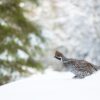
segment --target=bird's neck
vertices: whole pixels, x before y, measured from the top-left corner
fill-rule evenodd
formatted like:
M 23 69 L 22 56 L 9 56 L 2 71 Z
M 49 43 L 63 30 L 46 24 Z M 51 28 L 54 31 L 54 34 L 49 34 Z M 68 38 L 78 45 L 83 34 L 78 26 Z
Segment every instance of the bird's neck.
M 62 56 L 62 62 L 64 62 L 69 61 L 67 60 L 69 59 L 64 56 Z

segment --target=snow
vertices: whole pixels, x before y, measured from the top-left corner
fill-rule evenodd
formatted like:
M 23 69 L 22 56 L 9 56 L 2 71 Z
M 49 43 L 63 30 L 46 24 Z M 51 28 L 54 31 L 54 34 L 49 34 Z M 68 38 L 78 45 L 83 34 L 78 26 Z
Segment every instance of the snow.
M 96 73 L 84 79 L 72 79 L 73 75 L 73 74 L 65 72 L 58 72 L 50 70 L 47 70 L 44 74 L 40 74 L 34 75 L 28 78 L 24 79 L 14 82 L 4 85 L 0 87 L 0 100 L 100 100 L 100 73 L 99 71 Z

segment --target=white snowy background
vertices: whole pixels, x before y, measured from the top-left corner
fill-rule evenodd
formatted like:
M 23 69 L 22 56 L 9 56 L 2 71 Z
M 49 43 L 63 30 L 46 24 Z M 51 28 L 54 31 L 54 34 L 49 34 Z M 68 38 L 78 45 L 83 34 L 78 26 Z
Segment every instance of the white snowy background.
M 45 49 L 45 55 L 42 59 L 46 67 L 56 67 L 55 65 L 59 66 L 59 64 L 55 64 L 55 62 L 53 58 L 52 60 L 53 53 L 54 55 L 55 50 L 59 50 L 64 53 L 67 57 L 73 58 L 84 59 L 95 64 L 100 65 L 100 55 L 99 57 L 100 49 L 100 0 L 41 0 L 43 1 L 40 0 L 40 5 L 39 7 L 35 7 L 33 6 L 29 3 L 27 3 L 25 7 L 27 7 L 30 11 L 30 13 L 24 15 L 27 17 L 32 21 L 35 21 L 39 23 L 42 28 L 42 33 L 47 40 L 47 44 L 43 46 L 41 43 L 41 47 Z

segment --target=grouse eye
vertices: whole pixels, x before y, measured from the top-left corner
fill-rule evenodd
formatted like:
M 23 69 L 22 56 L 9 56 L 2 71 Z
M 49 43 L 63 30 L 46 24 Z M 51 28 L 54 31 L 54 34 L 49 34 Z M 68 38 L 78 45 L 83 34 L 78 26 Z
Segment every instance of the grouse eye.
M 55 58 L 59 59 L 57 60 L 62 60 L 62 57 L 58 57 L 56 55 Z

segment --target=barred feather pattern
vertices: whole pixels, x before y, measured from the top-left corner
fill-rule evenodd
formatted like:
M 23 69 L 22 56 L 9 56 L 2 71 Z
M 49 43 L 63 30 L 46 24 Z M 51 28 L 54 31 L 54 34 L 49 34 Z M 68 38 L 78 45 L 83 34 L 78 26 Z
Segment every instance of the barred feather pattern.
M 63 64 L 67 71 L 69 71 L 73 73 L 74 74 L 75 74 L 74 78 L 81 78 L 79 79 L 84 78 L 85 78 L 85 77 L 90 75 L 94 73 L 95 72 L 100 69 L 100 67 L 90 63 L 84 60 L 70 59 L 66 58 L 61 52 L 57 51 L 56 51 L 55 55 L 55 59 L 56 57 L 57 59 L 62 61 Z

